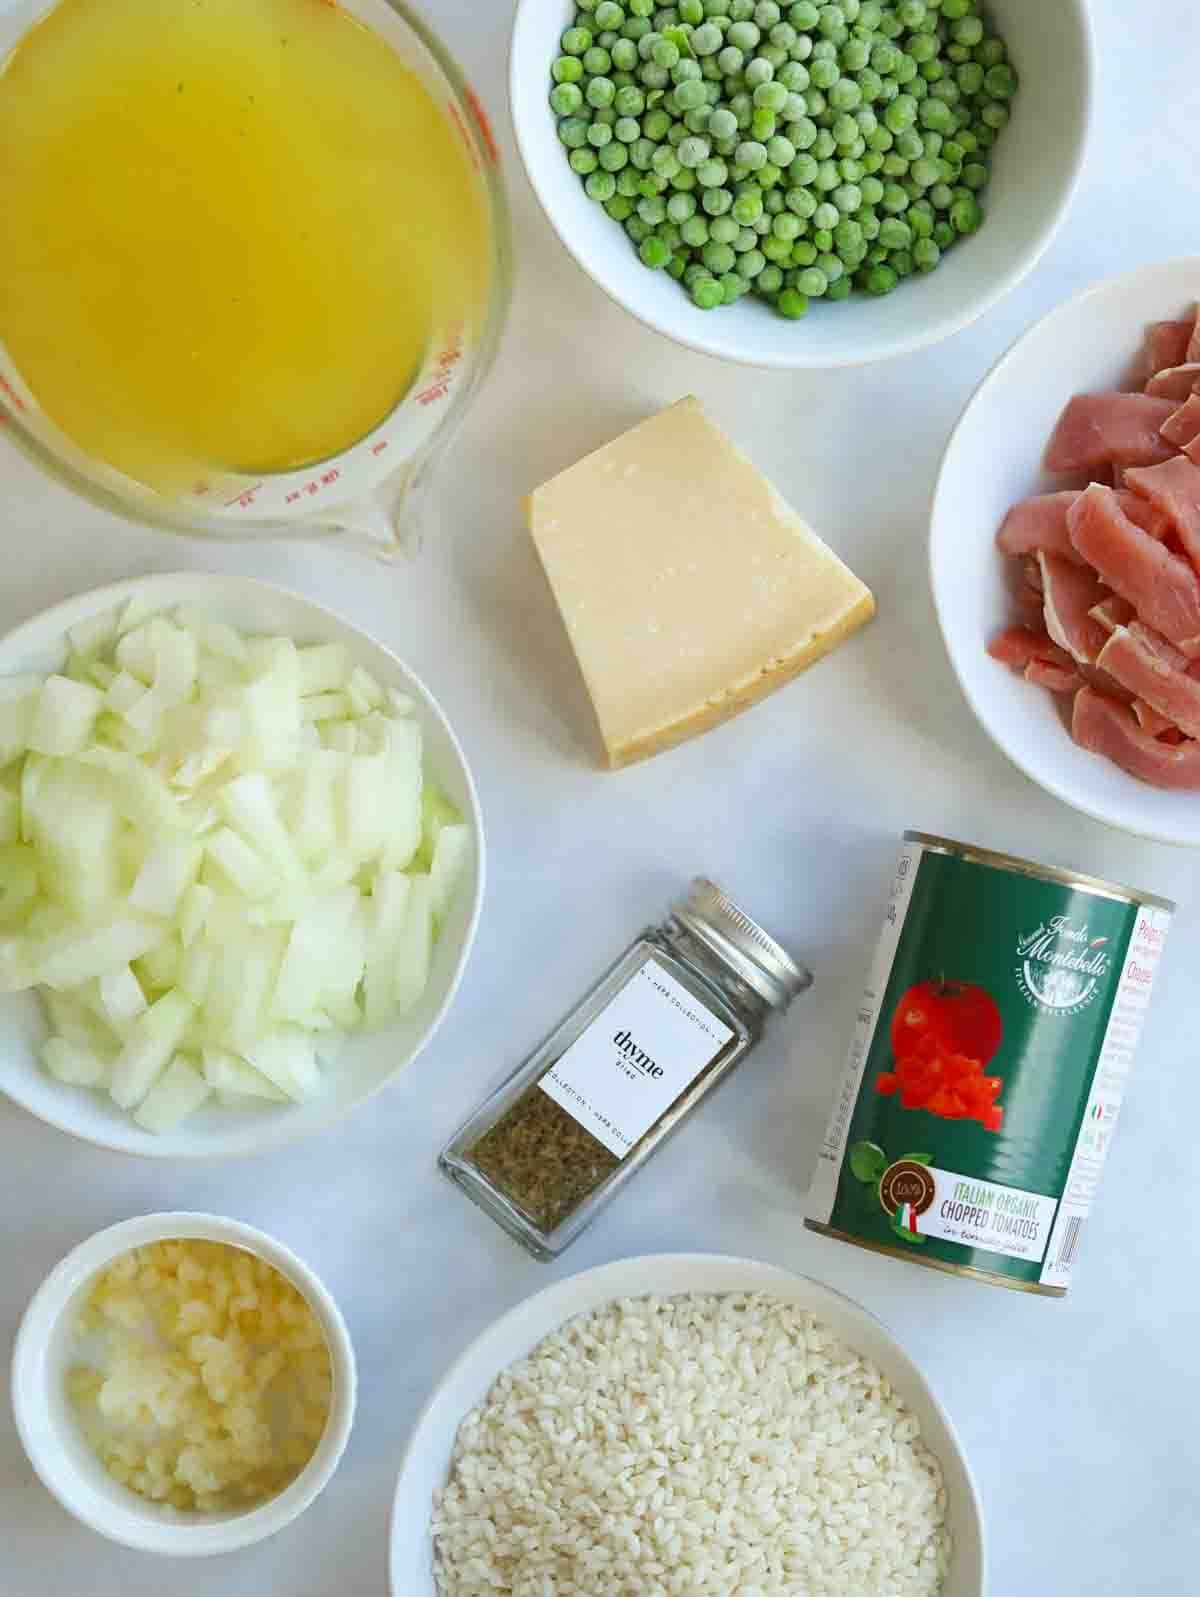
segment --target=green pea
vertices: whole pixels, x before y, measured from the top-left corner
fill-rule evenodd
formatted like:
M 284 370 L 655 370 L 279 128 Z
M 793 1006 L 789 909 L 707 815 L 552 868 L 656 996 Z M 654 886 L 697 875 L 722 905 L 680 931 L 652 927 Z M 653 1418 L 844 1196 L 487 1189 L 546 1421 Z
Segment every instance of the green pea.
M 884 114 L 884 123 L 893 134 L 897 134 L 913 126 L 918 114 L 918 106 L 916 101 L 909 93 L 897 96 L 888 106 Z
M 710 224 L 706 218 L 696 215 L 679 224 L 682 241 L 690 247 L 699 248 L 709 241 L 710 233 Z
M 702 189 L 719 189 L 725 184 L 729 175 L 729 170 L 725 161 L 720 159 L 709 159 L 696 169 L 696 178 Z
M 640 194 L 640 175 L 632 165 L 627 165 L 617 176 L 617 191 L 619 195 L 635 198 Z
M 706 213 L 713 217 L 723 215 L 731 209 L 733 202 L 733 195 L 725 188 L 704 188 L 701 197 L 701 204 Z
M 551 105 L 556 114 L 563 117 L 570 117 L 579 112 L 584 104 L 584 93 L 575 82 L 564 82 L 559 84 L 551 91 L 550 98 Z
M 675 151 L 669 146 L 664 145 L 657 149 L 652 160 L 652 170 L 659 177 L 668 181 L 680 170 L 680 164 Z
M 788 189 L 785 196 L 785 202 L 788 209 L 803 220 L 807 220 L 813 216 L 819 203 L 813 193 L 808 188 L 796 186 Z
M 609 49 L 594 44 L 583 56 L 582 60 L 585 76 L 600 76 L 609 74 L 613 66 L 612 58 Z
M 808 240 L 799 238 L 792 247 L 791 260 L 794 267 L 802 268 L 813 265 L 817 258 L 817 251 L 815 245 Z
M 928 194 L 928 199 L 936 211 L 946 211 L 953 202 L 953 194 L 950 188 L 945 182 L 933 185 Z
M 681 22 L 693 25 L 698 25 L 704 21 L 704 10 L 702 0 L 679 0 L 678 9 Z
M 950 222 L 956 232 L 961 235 L 967 235 L 977 230 L 983 219 L 982 209 L 974 197 L 956 200 L 950 208 L 949 215 Z
M 950 36 L 953 41 L 972 49 L 981 43 L 984 37 L 984 27 L 982 22 L 977 16 L 966 16 L 951 23 Z
M 879 243 L 889 250 L 905 249 L 912 243 L 913 232 L 908 223 L 898 217 L 890 216 L 881 220 L 878 236 Z
M 775 262 L 768 262 L 758 277 L 757 286 L 763 294 L 769 296 L 777 292 L 783 284 L 783 271 Z
M 552 76 L 555 82 L 561 84 L 577 84 L 583 75 L 583 64 L 578 57 L 564 55 L 557 58 L 552 65 Z
M 915 268 L 914 258 L 909 251 L 894 251 L 889 254 L 889 263 L 898 277 L 902 278 L 912 275 Z
M 1010 113 L 1007 106 L 1003 103 L 998 101 L 989 101 L 983 106 L 981 114 L 983 121 L 989 129 L 997 131 L 1007 125 L 1010 118 Z
M 914 236 L 918 238 L 929 238 L 932 234 L 934 223 L 934 213 L 926 201 L 920 200 L 911 205 L 906 215 L 908 223 Z
M 790 8 L 788 12 L 788 20 L 799 32 L 807 32 L 817 28 L 820 14 L 817 5 L 810 0 L 798 0 Z
M 884 158 L 882 170 L 885 177 L 898 178 L 905 177 L 909 170 L 910 163 L 894 152 L 890 152 Z
M 924 158 L 913 163 L 911 170 L 911 176 L 915 184 L 921 189 L 927 189 L 943 179 L 945 172 L 945 163 L 937 159 Z
M 909 205 L 909 196 L 905 190 L 896 183 L 890 183 L 885 186 L 881 201 L 882 208 L 890 214 L 897 215 L 907 210 Z
M 819 251 L 826 252 L 831 251 L 833 247 L 833 238 L 832 231 L 828 229 L 815 229 L 812 234 L 812 241 Z
M 776 114 L 765 107 L 756 107 L 752 115 L 750 129 L 755 139 L 764 142 L 774 135 L 777 129 Z
M 780 314 L 789 319 L 798 320 L 805 316 L 809 307 L 809 301 L 802 290 L 787 288 L 780 293 L 776 302 L 776 308 Z
M 934 270 L 940 262 L 941 256 L 941 250 L 931 237 L 925 237 L 917 240 L 913 247 L 912 254 L 917 270 L 924 273 Z
M 731 213 L 715 218 L 710 223 L 710 238 L 716 242 L 723 244 L 732 245 L 742 231 L 741 226 Z
M 825 298 L 830 301 L 842 301 L 850 297 L 852 290 L 851 278 L 847 275 L 830 285 Z
M 865 209 L 859 216 L 858 220 L 863 232 L 864 241 L 869 243 L 877 238 L 881 224 L 880 220 L 873 210 Z
M 711 241 L 702 249 L 701 258 L 703 263 L 713 275 L 718 277 L 734 268 L 736 261 L 735 253 L 729 244 Z
M 724 37 L 720 29 L 712 22 L 706 22 L 693 30 L 689 40 L 690 48 L 696 56 L 702 57 L 714 55 L 723 47 Z
M 923 0 L 900 0 L 897 12 L 900 20 L 905 28 L 912 29 L 919 29 L 926 20 L 926 7 Z
M 974 50 L 975 59 L 986 68 L 990 68 L 1004 62 L 1007 56 L 1007 49 L 1002 39 L 993 37 L 984 39 Z
M 576 149 L 586 145 L 589 122 L 584 117 L 568 117 L 559 123 L 557 131 L 560 141 L 569 149 Z
M 803 223 L 793 212 L 785 209 L 774 216 L 772 222 L 772 235 L 791 244 L 799 237 Z
M 811 298 L 821 297 L 825 294 L 829 281 L 827 276 L 816 264 L 798 271 L 796 282 L 799 291 Z
M 948 249 L 957 241 L 959 236 L 952 225 L 944 221 L 940 221 L 935 224 L 932 236 L 933 240 L 943 252 Z
M 875 206 L 879 204 L 883 197 L 884 191 L 884 185 L 876 176 L 868 175 L 863 180 L 861 186 L 864 205 Z
M 931 96 L 920 104 L 919 116 L 922 126 L 939 132 L 946 135 L 956 130 L 958 126 L 958 120 L 952 110 L 943 100 Z
M 590 147 L 575 148 L 570 152 L 569 163 L 572 169 L 577 175 L 586 176 L 592 173 L 597 169 L 599 162 L 597 153 Z
M 740 256 L 739 261 L 739 270 L 742 276 L 750 280 L 757 279 L 763 271 L 767 264 L 766 258 L 758 248 L 753 248 Z
M 633 215 L 633 201 L 619 192 L 605 204 L 604 208 L 611 219 L 620 223 L 626 222 Z
M 747 54 L 754 51 L 762 36 L 758 25 L 750 20 L 734 21 L 727 30 L 725 36 L 728 44 Z
M 886 295 L 895 289 L 899 280 L 896 272 L 886 265 L 881 264 L 872 267 L 864 273 L 862 285 L 868 293 L 878 296 Z
M 614 175 L 604 170 L 595 170 L 586 178 L 585 189 L 589 197 L 597 201 L 606 202 L 614 198 L 616 191 L 616 181 Z
M 692 298 L 697 307 L 703 310 L 711 310 L 724 303 L 724 294 L 720 283 L 710 275 L 698 277 L 691 289 Z
M 818 160 L 823 162 L 833 158 L 837 153 L 838 147 L 831 131 L 826 128 L 820 128 L 817 137 L 812 147 L 812 153 Z
M 846 255 L 858 249 L 862 244 L 864 235 L 860 223 L 850 217 L 846 217 L 833 229 L 835 246 L 844 259 Z
M 942 0 L 942 13 L 947 22 L 953 22 L 961 19 L 971 14 L 974 8 L 975 0 Z
M 865 39 L 853 37 L 847 41 L 841 52 L 841 66 L 846 73 L 858 73 L 868 66 L 870 59 L 870 45 Z
M 783 110 L 788 100 L 788 92 L 782 84 L 772 81 L 762 83 L 754 90 L 753 101 L 756 109 L 763 109 L 776 114 Z
M 781 265 L 787 264 L 790 260 L 792 246 L 790 242 L 780 239 L 772 233 L 763 237 L 760 246 L 762 251 L 769 261 Z
M 599 150 L 599 164 L 605 171 L 615 174 L 624 169 L 628 164 L 629 159 L 627 147 L 622 143 L 613 141 Z
M 569 56 L 582 57 L 593 44 L 593 36 L 587 28 L 576 26 L 567 29 L 562 36 L 561 45 L 563 53 Z

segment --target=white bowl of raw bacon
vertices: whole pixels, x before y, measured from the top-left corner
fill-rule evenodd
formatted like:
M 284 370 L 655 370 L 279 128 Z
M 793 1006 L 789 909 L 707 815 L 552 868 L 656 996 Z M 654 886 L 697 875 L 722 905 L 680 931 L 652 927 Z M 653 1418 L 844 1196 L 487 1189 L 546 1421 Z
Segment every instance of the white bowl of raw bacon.
M 1104 282 L 1053 312 L 1025 334 L 985 379 L 965 410 L 946 450 L 933 505 L 930 558 L 935 602 L 947 648 L 965 694 L 985 730 L 1024 772 L 1054 795 L 1097 820 L 1165 842 L 1200 846 L 1200 325 L 1200 259 L 1168 262 Z

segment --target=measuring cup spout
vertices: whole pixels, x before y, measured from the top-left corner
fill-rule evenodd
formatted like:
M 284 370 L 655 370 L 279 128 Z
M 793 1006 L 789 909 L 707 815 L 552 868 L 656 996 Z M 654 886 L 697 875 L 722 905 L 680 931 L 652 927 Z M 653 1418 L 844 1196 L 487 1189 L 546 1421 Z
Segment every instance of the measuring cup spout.
M 337 508 L 314 524 L 323 533 L 333 533 L 348 540 L 356 549 L 377 559 L 388 560 L 414 556 L 423 545 L 428 480 L 430 475 L 431 452 L 394 473 L 365 497 Z

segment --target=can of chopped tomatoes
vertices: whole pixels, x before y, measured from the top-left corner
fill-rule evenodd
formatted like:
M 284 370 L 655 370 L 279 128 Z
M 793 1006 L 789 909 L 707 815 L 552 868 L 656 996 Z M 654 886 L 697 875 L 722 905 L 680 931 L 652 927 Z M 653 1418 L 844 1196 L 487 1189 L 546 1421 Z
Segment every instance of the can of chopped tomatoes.
M 884 924 L 807 1205 L 807 1227 L 857 1245 L 1000 1285 L 1057 1296 L 1066 1292 L 1120 1106 L 1174 904 L 1103 881 L 916 832 L 907 832 L 894 878 Z

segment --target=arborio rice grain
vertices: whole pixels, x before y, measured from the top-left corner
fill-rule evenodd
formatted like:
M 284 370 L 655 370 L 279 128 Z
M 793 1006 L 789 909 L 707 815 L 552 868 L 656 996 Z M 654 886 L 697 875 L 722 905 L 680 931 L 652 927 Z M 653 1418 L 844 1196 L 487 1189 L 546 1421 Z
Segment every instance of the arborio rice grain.
M 877 1368 L 842 1345 L 809 1314 L 767 1295 L 692 1296 L 619 1300 L 565 1325 L 504 1374 L 459 1429 L 449 1482 L 434 1500 L 435 1578 L 444 1597 L 624 1597 L 934 1597 L 950 1558 L 941 1468 L 920 1440 L 918 1423 Z

